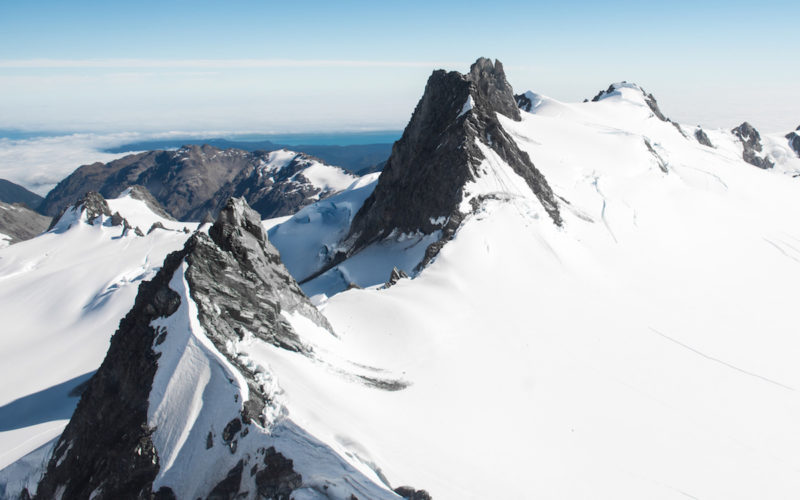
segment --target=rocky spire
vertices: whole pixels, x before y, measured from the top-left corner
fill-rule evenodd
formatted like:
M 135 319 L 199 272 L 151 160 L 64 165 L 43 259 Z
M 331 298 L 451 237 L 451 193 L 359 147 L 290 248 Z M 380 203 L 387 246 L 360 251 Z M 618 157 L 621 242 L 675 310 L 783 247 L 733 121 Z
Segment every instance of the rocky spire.
M 162 465 L 148 414 L 157 370 L 171 368 L 159 366 L 163 356 L 180 358 L 181 354 L 161 350 L 166 339 L 187 333 L 157 323 L 174 315 L 188 298 L 174 289 L 174 277 L 182 273 L 204 335 L 246 382 L 246 389 L 238 389 L 231 379 L 230 400 L 223 399 L 240 414 L 229 422 L 217 422 L 218 429 L 226 429 L 216 438 L 209 432 L 208 449 L 219 439 L 225 453 L 235 454 L 237 440 L 266 426 L 265 416 L 270 414 L 271 394 L 263 375 L 241 360 L 231 346 L 249 335 L 284 349 L 310 355 L 309 350 L 281 314 L 281 310 L 296 311 L 325 328 L 331 329 L 326 320 L 309 302 L 281 262 L 277 251 L 269 242 L 258 215 L 242 199 L 230 199 L 207 234 L 199 231 L 190 237 L 183 249 L 169 255 L 157 275 L 150 281 L 142 283 L 133 308 L 121 322 L 104 361 L 89 383 L 73 416 L 55 448 L 37 492 L 36 498 L 54 498 L 59 492 L 62 498 L 176 498 L 169 488 L 153 491 L 153 483 Z M 261 454 L 246 466 L 260 491 L 266 495 L 298 488 L 302 478 L 292 470 L 292 462 L 273 450 L 271 454 Z M 197 470 L 198 476 L 220 475 L 218 484 L 203 495 L 238 492 L 244 461 L 229 471 Z M 280 462 L 279 471 L 264 469 Z M 177 347 L 185 349 L 185 342 Z
M 477 168 L 485 158 L 477 141 L 490 148 L 518 174 L 522 177 L 541 202 L 554 222 L 560 225 L 561 219 L 556 198 L 544 177 L 535 167 L 526 153 L 520 149 L 501 126 L 498 114 L 513 120 L 520 120 L 520 112 L 500 61 L 480 58 L 471 67 L 467 74 L 437 70 L 429 78 L 425 90 L 400 140 L 396 142 L 375 190 L 355 216 L 344 245 L 348 257 L 372 243 L 387 237 L 394 231 L 430 234 L 442 228 L 442 242 L 452 237 L 465 215 L 459 211 L 459 204 L 464 199 L 464 184 L 480 175 Z M 444 227 L 433 222 L 438 220 L 447 221 Z M 435 254 L 441 243 L 430 250 Z

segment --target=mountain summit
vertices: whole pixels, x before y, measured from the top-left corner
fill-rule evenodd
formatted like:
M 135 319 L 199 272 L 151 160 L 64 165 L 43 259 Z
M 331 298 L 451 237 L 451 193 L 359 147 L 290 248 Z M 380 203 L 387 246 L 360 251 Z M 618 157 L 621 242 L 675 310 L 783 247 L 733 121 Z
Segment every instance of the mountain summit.
M 354 218 L 345 245 L 349 256 L 395 232 L 430 234 L 441 229 L 441 241 L 452 237 L 471 206 L 488 194 L 471 191 L 470 184 L 479 178 L 494 174 L 482 168 L 482 163 L 491 154 L 512 168 L 514 173 L 522 178 L 556 224 L 562 223 L 556 198 L 543 175 L 535 167 L 527 154 L 518 147 L 501 125 L 503 119 L 520 121 L 520 112 L 500 61 L 479 58 L 466 74 L 436 70 L 429 78 L 424 92 L 400 140 L 396 142 L 376 187 Z M 426 258 L 434 255 L 440 245 L 435 245 Z

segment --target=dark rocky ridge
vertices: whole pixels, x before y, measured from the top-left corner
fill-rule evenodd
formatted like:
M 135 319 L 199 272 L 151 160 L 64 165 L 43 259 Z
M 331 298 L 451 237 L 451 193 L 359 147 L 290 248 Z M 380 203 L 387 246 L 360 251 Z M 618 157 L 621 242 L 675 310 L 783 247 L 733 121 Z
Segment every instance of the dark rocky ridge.
M 180 220 L 200 220 L 208 211 L 216 215 L 230 196 L 244 196 L 264 218 L 291 214 L 320 197 L 333 193 L 322 192 L 302 178 L 291 177 L 312 158 L 302 154 L 283 172 L 261 177 L 258 170 L 267 160 L 269 153 L 264 151 L 249 152 L 233 149 L 222 150 L 208 145 L 184 147 L 176 151 L 153 151 L 131 155 L 105 164 L 97 163 L 80 167 L 57 185 L 47 196 L 40 206 L 42 213 L 54 215 L 90 190 L 95 191 L 108 198 L 116 197 L 127 188 L 137 185 L 144 187 L 169 215 Z
M 769 169 L 774 167 L 774 163 L 769 160 L 758 155 L 763 149 L 759 132 L 751 125 L 746 121 L 739 126 L 730 131 L 739 139 L 743 146 L 743 157 L 744 161 L 762 169 Z
M 475 140 L 479 140 L 490 147 L 523 178 L 557 225 L 561 223 L 557 201 L 545 178 L 535 167 L 526 153 L 519 148 L 503 129 L 496 114 L 500 113 L 513 120 L 520 120 L 520 113 L 511 87 L 506 80 L 502 64 L 482 58 L 472 65 L 468 74 L 438 70 L 430 76 L 423 94 L 400 140 L 396 142 L 376 187 L 354 218 L 344 244 L 346 256 L 353 255 L 370 244 L 390 235 L 393 231 L 431 233 L 443 228 L 442 242 L 450 239 L 465 216 L 458 211 L 464 185 L 478 175 L 477 169 L 484 157 Z M 442 228 L 430 221 L 443 216 L 447 222 Z M 472 110 L 462 113 L 468 98 L 472 98 Z M 441 246 L 434 244 L 428 253 L 435 254 Z
M 715 148 L 712 143 L 705 132 L 704 132 L 702 128 L 698 127 L 694 133 L 695 137 L 700 144 L 711 148 Z
M 794 150 L 798 157 L 800 157 L 800 134 L 797 133 L 800 132 L 800 127 L 799 125 L 795 131 L 790 133 L 785 136 L 789 141 L 790 147 Z
M 18 203 L 23 205 L 32 210 L 37 210 L 43 199 L 42 197 L 15 183 L 4 179 L 0 179 L 0 202 L 8 204 L 14 204 Z
M 30 239 L 38 235 L 47 230 L 51 222 L 50 218 L 42 215 L 28 208 L 23 204 L 9 204 L 0 201 L 0 233 L 11 237 L 9 243 L 12 244 Z
M 36 498 L 53 498 L 56 491 L 63 491 L 63 498 L 88 498 L 92 492 L 100 492 L 96 498 L 175 498 L 169 489 L 152 492 L 152 483 L 159 470 L 159 458 L 152 442 L 147 417 L 149 396 L 160 357 L 153 349 L 169 332 L 155 330 L 150 324 L 155 318 L 171 316 L 180 306 L 180 297 L 168 284 L 183 261 L 187 264 L 185 276 L 202 325 L 210 340 L 247 379 L 251 400 L 243 402 L 240 429 L 260 421 L 264 408 L 270 401 L 267 391 L 259 385 L 254 374 L 226 351 L 225 342 L 240 340 L 246 331 L 277 346 L 295 351 L 307 352 L 292 328 L 279 314 L 281 309 L 298 310 L 326 328 L 328 323 L 307 300 L 280 261 L 278 253 L 267 240 L 258 215 L 241 200 L 229 200 L 207 235 L 199 231 L 190 237 L 183 249 L 168 255 L 162 268 L 153 279 L 141 285 L 133 308 L 121 322 L 104 362 L 91 380 L 71 420 L 55 448 L 37 492 Z M 232 485 L 242 472 L 234 467 L 213 491 L 215 497 L 233 498 Z M 282 463 L 278 486 L 283 493 L 287 484 L 296 485 L 299 477 L 287 472 L 285 456 L 271 458 Z M 233 436 L 229 436 L 232 453 L 236 449 Z M 264 481 L 269 486 L 272 479 L 268 476 Z M 215 471 L 197 471 L 201 473 L 219 473 Z

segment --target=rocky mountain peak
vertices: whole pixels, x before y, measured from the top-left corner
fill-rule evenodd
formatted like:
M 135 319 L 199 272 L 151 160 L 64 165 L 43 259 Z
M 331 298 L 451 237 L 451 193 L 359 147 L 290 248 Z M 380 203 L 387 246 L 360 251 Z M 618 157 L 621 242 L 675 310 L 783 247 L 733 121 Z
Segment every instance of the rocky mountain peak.
M 458 207 L 466 195 L 464 186 L 481 175 L 479 168 L 485 157 L 478 143 L 490 148 L 522 178 L 542 203 L 555 223 L 561 222 L 556 199 L 544 177 L 535 167 L 526 153 L 520 149 L 502 127 L 498 114 L 514 120 L 521 120 L 511 85 L 507 82 L 501 61 L 479 58 L 466 75 L 453 71 L 435 70 L 429 78 L 424 92 L 400 140 L 396 142 L 376 187 L 354 218 L 348 235 L 342 245 L 347 256 L 355 254 L 372 243 L 387 237 L 394 232 L 431 234 L 441 230 L 441 242 L 450 239 L 464 218 Z M 426 261 L 436 253 L 441 244 L 430 247 Z M 446 220 L 445 225 L 435 224 L 436 220 Z
M 58 491 L 66 498 L 182 498 L 181 491 L 170 487 L 207 489 L 196 493 L 216 499 L 224 489 L 232 499 L 238 491 L 257 491 L 269 498 L 280 484 L 290 491 L 300 486 L 301 477 L 292 470 L 292 461 L 275 453 L 264 455 L 270 428 L 282 411 L 274 400 L 274 389 L 263 368 L 238 355 L 238 344 L 255 338 L 285 350 L 311 355 L 281 311 L 298 312 L 330 331 L 330 326 L 303 294 L 261 229 L 259 216 L 241 199 L 230 199 L 207 234 L 199 231 L 191 236 L 182 250 L 170 254 L 153 280 L 142 283 L 133 308 L 121 322 L 102 365 L 91 380 L 55 449 L 37 491 L 37 498 L 52 498 Z M 159 407 L 166 390 L 163 384 L 181 384 L 177 371 L 188 355 L 190 366 L 207 363 L 218 375 L 208 380 L 189 383 L 184 390 L 194 394 L 196 384 L 214 384 L 214 394 L 228 393 L 204 410 L 207 416 L 197 415 L 190 407 L 181 407 L 179 396 Z M 197 478 L 193 483 L 154 486 L 166 456 L 179 457 Z M 159 428 L 174 425 L 197 427 L 186 442 L 176 443 L 169 439 L 169 430 Z M 269 467 L 278 460 L 282 465 L 282 476 L 270 479 Z M 244 465 L 252 473 L 243 480 L 241 472 Z M 278 478 L 292 478 L 288 486 Z
M 774 167 L 774 163 L 767 158 L 760 155 L 763 149 L 761 142 L 761 137 L 758 131 L 748 122 L 744 122 L 740 125 L 730 131 L 736 136 L 742 144 L 743 148 L 742 156 L 744 161 L 760 168 L 767 169 Z
M 630 89 L 641 95 L 644 103 L 648 106 L 653 113 L 660 121 L 671 122 L 661 111 L 655 98 L 652 93 L 647 93 L 642 87 L 635 83 L 630 83 L 626 81 L 613 83 L 605 90 L 601 90 L 592 98 L 592 102 L 597 102 L 612 96 L 621 95 L 624 89 Z
M 498 59 L 494 62 L 490 59 L 481 57 L 471 65 L 470 70 L 466 77 L 473 85 L 474 92 L 471 93 L 478 102 L 485 101 L 485 105 L 478 108 L 498 112 L 517 121 L 520 121 L 520 113 L 514 97 L 513 90 L 506 78 L 502 64 Z

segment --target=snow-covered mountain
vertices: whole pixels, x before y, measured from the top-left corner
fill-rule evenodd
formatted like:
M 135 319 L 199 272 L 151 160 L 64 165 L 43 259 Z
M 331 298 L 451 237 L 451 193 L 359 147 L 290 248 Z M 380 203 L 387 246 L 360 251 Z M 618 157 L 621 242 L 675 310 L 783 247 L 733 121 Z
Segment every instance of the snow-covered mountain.
M 162 229 L 137 237 L 133 212 L 154 214 L 131 196 L 109 201 L 106 211 L 90 200 L 67 212 L 51 232 L 0 251 L 0 308 L 17 314 L 12 335 L 3 334 L 3 377 L 17 377 L 0 399 L 0 447 L 8 448 L 0 481 L 8 497 L 38 487 L 37 497 L 274 498 L 436 498 L 793 498 L 800 495 L 800 395 L 800 349 L 795 316 L 800 268 L 800 160 L 791 134 L 763 134 L 746 125 L 716 131 L 670 120 L 638 85 L 622 82 L 582 103 L 564 103 L 530 91 L 515 97 L 499 63 L 481 58 L 467 74 L 435 72 L 382 174 L 367 175 L 291 216 L 260 222 L 243 200 L 227 200 L 216 222 L 190 234 Z M 103 323 L 83 306 L 111 282 L 120 284 L 98 301 Z M 126 282 L 110 271 L 145 261 L 147 268 Z M 67 394 L 84 394 L 64 434 L 60 433 L 76 402 Z M 50 399 L 63 411 L 50 416 Z M 147 276 L 137 294 L 130 285 Z M 99 362 L 115 329 L 105 361 Z M 166 228 L 186 225 L 165 220 Z
M 49 217 L 43 216 L 21 204 L 11 204 L 0 202 L 0 248 L 22 241 L 32 238 L 41 233 L 47 229 L 51 221 Z
M 208 145 L 198 146 L 185 146 L 174 151 L 153 151 L 130 155 L 106 164 L 98 163 L 82 166 L 61 182 L 48 194 L 41 206 L 42 212 L 54 215 L 79 198 L 88 190 L 94 190 L 106 197 L 116 197 L 127 188 L 138 184 L 145 187 L 172 216 L 181 220 L 201 220 L 208 214 L 216 214 L 231 196 L 244 196 L 263 217 L 274 217 L 292 214 L 302 207 L 347 187 L 357 178 L 340 168 L 328 165 L 310 156 L 286 150 L 249 152 L 235 149 L 221 149 Z

